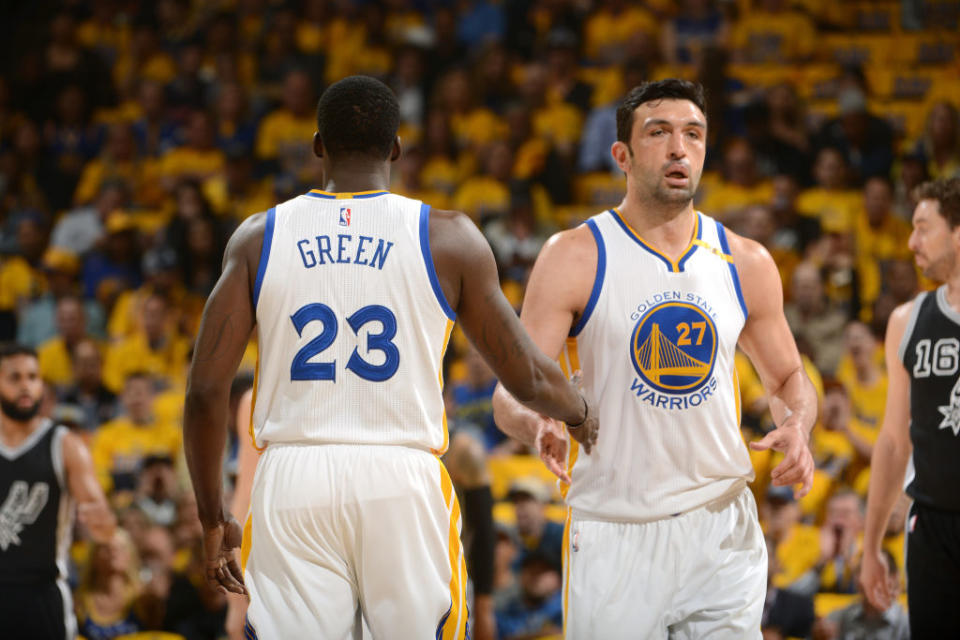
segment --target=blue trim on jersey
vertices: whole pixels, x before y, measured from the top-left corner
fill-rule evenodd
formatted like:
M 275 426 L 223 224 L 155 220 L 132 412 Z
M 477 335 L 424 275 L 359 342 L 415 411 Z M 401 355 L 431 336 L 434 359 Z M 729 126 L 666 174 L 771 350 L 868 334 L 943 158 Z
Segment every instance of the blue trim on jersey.
M 244 621 L 244 626 L 243 630 L 244 636 L 247 640 L 259 640 L 256 632 L 249 621 L 249 617 L 245 616 Z
M 673 264 L 664 256 L 656 252 L 639 240 L 631 229 L 627 225 L 621 217 L 615 210 L 611 209 L 610 212 L 614 219 L 627 235 L 629 237 L 639 246 L 653 256 L 663 262 L 669 272 L 673 272 Z
M 691 243 L 691 245 L 685 254 L 681 256 L 677 263 L 680 272 L 684 271 L 684 266 L 686 262 L 695 252 L 698 246 L 696 243 Z M 703 221 L 699 212 L 697 212 L 696 231 L 696 240 L 702 240 L 702 225 Z
M 275 222 L 275 206 L 267 211 L 266 217 L 266 221 L 261 252 L 253 293 L 253 307 L 255 313 L 265 273 L 270 254 Z
M 444 626 L 447 621 L 452 609 L 452 602 L 450 607 L 447 611 L 442 617 L 437 627 L 435 638 L 437 640 L 441 640 L 444 628 Z
M 441 287 L 430 248 L 429 231 L 429 215 L 431 206 L 423 202 L 421 205 L 419 225 L 420 244 L 423 260 L 425 265 L 432 289 L 441 307 L 445 314 L 451 321 L 455 321 L 457 315 L 450 306 Z
M 606 256 L 605 245 L 600 231 L 596 223 L 593 219 L 588 219 L 586 223 L 592 234 L 596 243 L 598 252 L 596 273 L 591 294 L 580 318 L 569 334 L 572 337 L 576 337 L 583 329 L 591 316 L 600 295 L 605 275 L 606 261 Z
M 720 221 L 716 221 L 717 231 L 721 248 L 724 254 L 731 256 L 731 260 L 728 264 L 738 300 L 744 316 L 745 322 L 748 316 L 748 312 L 743 295 L 740 281 L 736 267 L 733 261 L 726 235 L 725 229 Z

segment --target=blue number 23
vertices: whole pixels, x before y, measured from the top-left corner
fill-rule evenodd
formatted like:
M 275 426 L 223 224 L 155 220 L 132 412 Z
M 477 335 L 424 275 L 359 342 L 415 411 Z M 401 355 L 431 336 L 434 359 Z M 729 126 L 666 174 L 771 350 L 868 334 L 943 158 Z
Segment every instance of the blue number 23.
M 381 323 L 382 331 L 377 334 L 369 334 L 367 340 L 367 351 L 380 351 L 386 356 L 383 364 L 375 365 L 363 359 L 355 347 L 345 367 L 364 379 L 376 382 L 388 380 L 397 372 L 400 356 L 396 345 L 392 342 L 397 330 L 396 317 L 390 309 L 381 305 L 367 305 L 345 319 L 357 336 L 363 326 L 374 321 Z M 315 321 L 322 322 L 322 332 L 298 351 L 291 364 L 291 380 L 336 380 L 336 361 L 326 362 L 310 362 L 309 360 L 332 345 L 338 333 L 337 317 L 331 308 L 321 303 L 311 303 L 300 308 L 290 317 L 298 334 L 302 336 L 302 332 L 306 325 Z

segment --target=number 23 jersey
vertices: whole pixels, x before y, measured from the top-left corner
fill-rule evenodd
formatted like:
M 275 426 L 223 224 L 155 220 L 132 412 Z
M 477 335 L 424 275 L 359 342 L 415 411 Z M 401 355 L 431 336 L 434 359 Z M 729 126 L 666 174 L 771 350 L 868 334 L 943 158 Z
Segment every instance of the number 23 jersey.
M 598 247 L 598 266 L 594 286 L 586 309 L 572 330 L 565 357 L 571 368 L 583 370 L 584 392 L 599 406 L 600 432 L 597 445 L 590 455 L 573 446 L 567 458 L 573 484 L 563 489 L 568 503 L 579 518 L 634 522 L 656 520 L 689 511 L 740 489 L 754 476 L 739 426 L 739 391 L 734 369 L 734 352 L 747 312 L 723 226 L 708 216 L 697 212 L 694 236 L 685 252 L 675 262 L 644 241 L 614 208 L 587 221 Z
M 259 355 L 253 417 L 256 446 L 277 442 L 404 445 L 440 453 L 448 446 L 442 395 L 441 362 L 455 317 L 440 288 L 429 247 L 429 205 L 384 191 L 335 194 L 314 190 L 268 210 L 263 245 L 253 295 L 259 334 Z

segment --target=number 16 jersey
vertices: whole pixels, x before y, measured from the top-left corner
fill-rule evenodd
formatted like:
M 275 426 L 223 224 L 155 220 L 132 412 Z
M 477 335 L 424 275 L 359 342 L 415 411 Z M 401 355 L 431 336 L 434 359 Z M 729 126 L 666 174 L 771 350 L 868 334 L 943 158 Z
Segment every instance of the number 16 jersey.
M 568 339 L 566 358 L 571 368 L 583 371 L 584 391 L 599 407 L 600 434 L 590 456 L 574 445 L 567 460 L 573 484 L 563 489 L 568 504 L 577 518 L 632 522 L 652 521 L 693 510 L 741 489 L 754 474 L 739 428 L 739 392 L 734 369 L 734 352 L 747 312 L 723 226 L 702 213 L 696 213 L 694 236 L 685 252 L 675 262 L 644 241 L 614 209 L 586 221 L 598 247 L 597 273 L 588 304 Z
M 273 443 L 404 445 L 439 453 L 445 450 L 448 441 L 442 395 L 442 358 L 455 317 L 442 292 L 430 252 L 428 226 L 430 206 L 386 191 L 336 194 L 315 190 L 276 206 L 267 212 L 264 239 L 252 297 L 258 326 L 259 353 L 253 415 L 254 438 L 258 448 Z

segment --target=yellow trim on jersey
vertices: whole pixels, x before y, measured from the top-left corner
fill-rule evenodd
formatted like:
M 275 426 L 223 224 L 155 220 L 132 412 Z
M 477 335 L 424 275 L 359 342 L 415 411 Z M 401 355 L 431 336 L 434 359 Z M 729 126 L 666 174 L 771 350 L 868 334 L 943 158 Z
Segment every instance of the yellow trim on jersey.
M 363 196 L 388 193 L 388 190 L 373 190 L 357 192 L 329 192 L 318 189 L 312 189 L 308 192 L 326 196 L 330 196 L 339 199 L 350 199 L 359 196 Z
M 576 337 L 567 337 L 566 344 L 567 354 L 569 359 L 571 375 L 580 370 L 580 364 L 578 352 L 578 345 Z
M 462 640 L 466 638 L 468 616 L 465 593 L 467 574 L 459 532 L 460 506 L 453 488 L 452 481 L 443 463 L 437 459 L 440 470 L 442 494 L 450 514 L 450 521 L 448 543 L 449 557 L 451 572 L 450 590 L 451 604 L 448 616 L 442 625 L 442 629 L 438 629 L 438 637 L 442 640 Z
M 245 572 L 251 549 L 252 539 L 252 513 L 248 513 L 247 517 L 243 526 L 240 553 L 241 568 L 242 572 Z
M 646 248 L 664 259 L 670 264 L 674 272 L 680 272 L 679 260 L 674 260 L 664 253 L 647 242 L 643 238 L 629 223 L 617 207 L 612 209 L 621 220 L 625 228 L 631 233 L 634 238 Z M 700 216 L 696 214 L 694 218 L 695 223 L 691 239 L 687 246 L 680 254 L 680 259 L 686 256 L 697 242 L 700 220 Z
M 254 448 L 258 453 L 262 453 L 266 448 L 266 446 L 262 447 L 258 446 L 254 431 L 254 416 L 257 397 L 260 365 L 259 346 L 258 347 L 255 367 L 251 401 L 251 410 L 248 431 Z
M 729 263 L 735 263 L 732 255 L 723 253 L 721 250 L 699 239 L 695 239 L 692 244 L 705 249 Z
M 741 412 L 741 401 L 738 375 L 735 366 L 733 369 L 733 393 L 735 401 L 736 415 L 736 423 L 738 427 L 740 426 L 742 417 Z
M 440 362 L 438 368 L 438 377 L 441 393 L 444 385 L 443 374 L 443 360 L 454 326 L 454 321 L 448 319 L 446 325 L 444 338 L 440 356 Z M 449 436 L 447 418 L 445 407 L 442 410 L 442 416 L 443 442 L 441 448 L 431 450 L 435 455 L 442 456 L 447 450 L 449 443 Z
M 561 367 L 568 378 L 575 372 L 580 370 L 580 364 L 577 339 L 572 337 L 567 339 L 560 361 Z M 574 466 L 578 457 L 579 449 L 579 443 L 570 437 L 566 474 L 572 478 L 572 474 Z M 560 493 L 565 500 L 571 484 L 561 482 Z
M 563 614 L 563 636 L 567 637 L 566 628 L 567 630 L 569 592 L 570 572 L 570 560 L 571 562 L 570 549 L 571 510 L 568 506 L 564 525 L 564 529 L 562 539 L 562 559 L 563 581 L 563 602 L 562 606 Z

